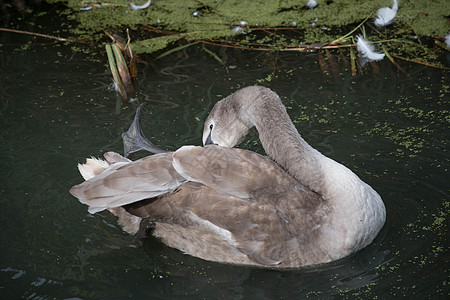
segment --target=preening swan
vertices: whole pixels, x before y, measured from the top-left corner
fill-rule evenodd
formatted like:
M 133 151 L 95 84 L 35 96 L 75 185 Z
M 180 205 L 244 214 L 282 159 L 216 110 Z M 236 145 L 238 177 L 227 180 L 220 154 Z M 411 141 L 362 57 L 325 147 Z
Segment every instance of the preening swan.
M 204 147 L 185 146 L 173 152 L 159 153 L 133 161 L 112 152 L 105 153 L 105 160 L 88 159 L 86 164 L 78 166 L 86 181 L 74 187 L 69 191 L 83 203 L 88 205 L 91 213 L 107 209 L 119 217 L 118 221 L 127 232 L 134 234 L 140 229 L 148 229 L 165 244 L 202 259 L 228 263 L 287 268 L 304 266 L 329 262 L 346 256 L 370 244 L 381 229 L 385 221 L 385 207 L 378 193 L 346 167 L 323 155 L 308 144 L 296 130 L 277 94 L 266 87 L 251 86 L 242 89 L 216 103 L 204 124 L 203 139 Z M 254 126 L 257 130 L 267 157 L 247 150 L 232 148 L 240 143 Z M 134 127 L 133 133 L 141 132 Z

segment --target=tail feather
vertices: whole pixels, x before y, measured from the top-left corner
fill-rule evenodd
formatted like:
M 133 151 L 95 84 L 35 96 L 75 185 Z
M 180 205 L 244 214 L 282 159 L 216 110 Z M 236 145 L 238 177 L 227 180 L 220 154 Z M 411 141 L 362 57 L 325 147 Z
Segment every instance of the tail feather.
M 88 180 L 98 175 L 103 172 L 103 171 L 109 167 L 109 164 L 104 160 L 93 157 L 87 159 L 85 164 L 78 164 L 78 168 L 80 173 L 85 180 Z

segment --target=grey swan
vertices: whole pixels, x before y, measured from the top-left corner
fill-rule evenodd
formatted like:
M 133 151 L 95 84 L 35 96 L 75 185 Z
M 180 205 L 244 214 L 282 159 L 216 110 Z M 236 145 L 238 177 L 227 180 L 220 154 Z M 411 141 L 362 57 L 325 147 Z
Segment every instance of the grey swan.
M 126 231 L 134 235 L 143 226 L 167 245 L 199 258 L 217 262 L 280 268 L 290 268 L 327 263 L 344 257 L 370 244 L 384 225 L 386 213 L 384 203 L 377 192 L 346 167 L 323 155 L 308 144 L 300 135 L 291 121 L 278 95 L 269 89 L 258 86 L 251 86 L 239 90 L 215 104 L 204 124 L 203 137 L 203 146 L 184 146 L 173 152 L 149 150 L 158 153 L 133 161 L 113 152 L 105 153 L 105 160 L 92 158 L 78 167 L 86 181 L 73 187 L 69 192 L 89 207 L 89 212 L 93 213 L 108 209 L 119 217 L 118 221 Z M 254 152 L 233 147 L 239 144 L 254 126 L 257 130 L 267 157 Z

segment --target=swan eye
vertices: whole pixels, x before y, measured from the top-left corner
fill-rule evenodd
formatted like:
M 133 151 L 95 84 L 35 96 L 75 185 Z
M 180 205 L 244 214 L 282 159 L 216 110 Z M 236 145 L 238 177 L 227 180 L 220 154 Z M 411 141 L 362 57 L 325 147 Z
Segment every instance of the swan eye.
M 210 125 L 210 130 L 214 129 L 213 128 L 213 124 Z

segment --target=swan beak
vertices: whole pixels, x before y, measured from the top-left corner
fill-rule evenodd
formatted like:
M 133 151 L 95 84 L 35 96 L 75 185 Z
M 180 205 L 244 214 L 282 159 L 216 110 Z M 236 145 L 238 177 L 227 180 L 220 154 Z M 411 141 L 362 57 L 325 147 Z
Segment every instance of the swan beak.
M 206 146 L 207 145 L 216 145 L 212 140 L 211 136 L 211 132 L 210 132 L 206 140 L 204 145 Z

